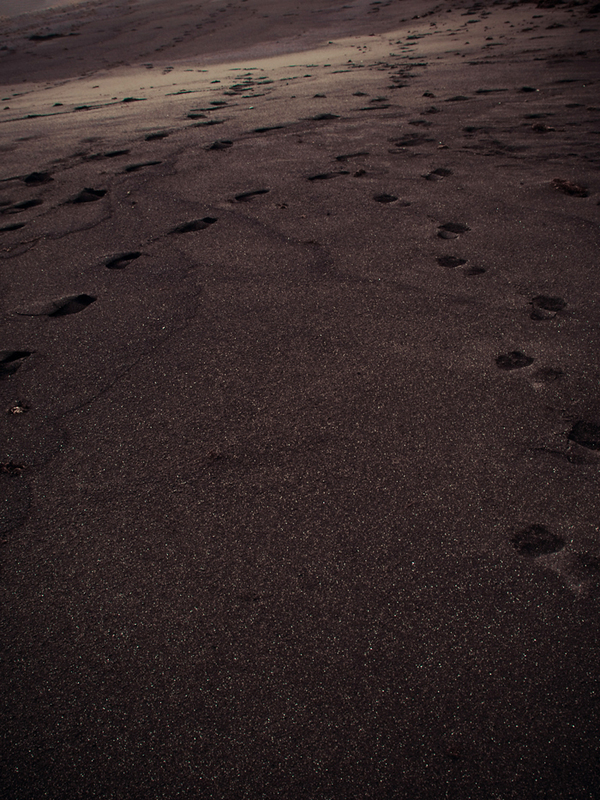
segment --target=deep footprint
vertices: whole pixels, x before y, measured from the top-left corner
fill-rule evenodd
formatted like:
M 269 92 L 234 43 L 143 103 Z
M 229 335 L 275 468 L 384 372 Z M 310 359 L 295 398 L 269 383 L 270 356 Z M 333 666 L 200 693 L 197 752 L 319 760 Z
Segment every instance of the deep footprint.
M 68 202 L 75 204 L 94 202 L 103 198 L 107 194 L 106 190 L 98 190 L 86 187 L 69 201 Z
M 5 378 L 15 373 L 22 364 L 24 360 L 32 354 L 32 351 L 0 351 L 0 379 Z
M 177 226 L 168 233 L 172 234 L 181 234 L 191 232 L 200 231 L 205 229 L 216 222 L 218 218 L 206 217 L 205 218 L 191 221 L 181 224 Z
M 122 269 L 129 265 L 134 260 L 138 258 L 143 254 L 139 251 L 131 251 L 114 255 L 108 259 L 105 263 L 106 268 L 111 269 Z
M 53 179 L 50 172 L 32 172 L 26 176 L 22 179 L 25 184 L 29 186 L 36 186 L 45 184 L 53 181 Z
M 233 146 L 233 142 L 230 140 L 217 140 L 205 148 L 209 151 L 216 151 L 228 149 Z
M 446 256 L 441 256 L 437 258 L 437 263 L 441 266 L 449 268 L 455 268 L 463 265 L 467 263 L 466 259 L 454 256 L 448 255 Z
M 461 234 L 466 232 L 470 230 L 469 226 L 463 223 L 449 222 L 439 226 L 439 230 L 457 234 Z
M 542 525 L 537 524 L 533 524 L 516 534 L 511 538 L 511 542 L 520 554 L 525 556 L 534 557 L 551 554 L 562 550 L 565 546 L 565 540 Z
M 532 364 L 534 360 L 533 358 L 526 355 L 519 351 L 513 351 L 509 353 L 499 355 L 496 359 L 496 364 L 500 370 L 513 370 L 523 368 Z
M 374 195 L 373 199 L 377 202 L 386 204 L 394 202 L 398 200 L 398 197 L 388 194 L 383 193 L 383 194 Z
M 542 295 L 538 295 L 531 300 L 532 310 L 531 315 L 531 319 L 536 320 L 545 320 L 553 318 L 556 314 L 564 309 L 567 304 L 565 300 L 559 297 Z
M 574 425 L 568 435 L 568 439 L 584 447 L 594 450 L 600 450 L 600 425 L 594 423 L 582 421 L 578 421 Z
M 47 314 L 50 317 L 56 318 L 78 313 L 82 311 L 94 302 L 95 302 L 96 298 L 86 294 L 82 294 L 72 297 L 64 298 L 59 302 L 60 304 L 51 312 Z

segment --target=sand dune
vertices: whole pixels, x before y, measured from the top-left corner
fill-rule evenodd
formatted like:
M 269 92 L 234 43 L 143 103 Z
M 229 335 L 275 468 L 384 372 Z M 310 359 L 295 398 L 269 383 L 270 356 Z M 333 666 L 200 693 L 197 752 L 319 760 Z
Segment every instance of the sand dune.
M 598 671 L 600 399 L 599 389 L 600 102 L 598 98 L 600 5 L 589 3 L 339 2 L 126 2 L 93 1 L 17 15 L 5 3 L 0 44 L 0 242 L 2 325 L 0 372 L 3 442 L 0 456 L 3 629 L 6 650 L 3 701 L 3 784 L 6 798 L 333 798 L 591 798 L 598 791 Z

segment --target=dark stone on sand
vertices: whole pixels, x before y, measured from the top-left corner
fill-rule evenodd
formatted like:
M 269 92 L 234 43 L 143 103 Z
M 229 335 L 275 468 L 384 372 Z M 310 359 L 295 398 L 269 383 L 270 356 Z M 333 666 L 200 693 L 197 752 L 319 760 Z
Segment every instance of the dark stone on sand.
M 583 421 L 577 421 L 574 425 L 568 435 L 569 440 L 589 449 L 600 451 L 600 425 L 595 423 Z
M 145 141 L 150 141 L 161 140 L 169 136 L 169 132 L 156 132 L 148 134 L 145 138 Z
M 534 360 L 532 357 L 527 356 L 520 351 L 513 351 L 509 353 L 499 355 L 496 359 L 496 364 L 498 368 L 507 371 L 524 368 L 532 364 Z
M 398 200 L 398 197 L 388 194 L 383 193 L 383 194 L 374 195 L 373 199 L 378 202 L 386 204 L 394 202 Z
M 565 540 L 542 525 L 538 524 L 534 524 L 517 533 L 511 538 L 511 542 L 520 554 L 525 556 L 534 557 L 551 554 L 562 550 L 565 546 Z
M 224 150 L 229 148 L 233 146 L 233 142 L 230 140 L 217 140 L 209 145 L 205 148 L 210 151 Z
M 340 115 L 337 115 L 329 113 L 321 113 L 323 114 L 318 114 L 311 118 L 314 120 L 320 121 L 338 119 Z
M 453 102 L 464 101 L 469 100 L 469 97 L 461 95 L 457 95 L 446 99 L 446 102 Z
M 183 223 L 171 230 L 170 233 L 177 233 L 179 234 L 204 230 L 205 229 L 216 222 L 218 218 L 206 217 L 204 218 Z
M 529 92 L 536 92 L 540 90 L 530 86 L 524 86 L 519 90 L 526 93 Z

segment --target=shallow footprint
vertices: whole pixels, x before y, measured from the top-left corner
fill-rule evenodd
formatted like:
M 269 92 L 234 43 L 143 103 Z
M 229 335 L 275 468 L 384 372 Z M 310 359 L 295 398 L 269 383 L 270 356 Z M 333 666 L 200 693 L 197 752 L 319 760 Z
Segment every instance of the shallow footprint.
M 333 172 L 321 173 L 310 176 L 307 177 L 307 180 L 312 181 L 321 180 L 325 180 L 337 177 L 341 175 L 346 175 L 351 174 L 346 170 L 339 170 L 341 171 Z
M 54 318 L 65 316 L 78 313 L 82 311 L 94 302 L 97 299 L 91 295 L 83 294 L 65 297 L 51 302 L 29 311 L 17 311 L 16 313 L 22 316 L 46 316 Z
M 538 295 L 531 300 L 532 310 L 530 317 L 534 320 L 544 320 L 553 318 L 559 312 L 565 308 L 567 304 L 565 300 L 559 297 L 555 296 Z
M 183 223 L 177 226 L 168 233 L 172 234 L 181 234 L 203 230 L 216 222 L 218 218 L 206 217 L 204 218 Z
M 511 539 L 513 545 L 521 555 L 532 557 L 551 554 L 562 550 L 566 544 L 563 538 L 547 529 L 545 526 L 538 524 L 532 524 L 523 530 L 515 534 Z
M 105 263 L 106 268 L 111 269 L 122 269 L 129 265 L 134 260 L 143 254 L 139 251 L 130 251 L 112 255 Z
M 129 165 L 124 168 L 124 173 L 128 173 L 135 172 L 143 168 L 150 166 L 158 165 L 162 163 L 161 161 L 148 161 L 146 162 L 142 162 Z
M 513 351 L 509 353 L 499 355 L 496 359 L 496 364 L 500 370 L 511 370 L 523 368 L 532 364 L 534 360 L 532 357 L 527 356 L 520 351 Z
M 265 188 L 264 189 L 252 190 L 239 194 L 235 196 L 235 200 L 239 202 L 245 202 L 249 200 L 255 196 L 264 194 L 268 193 L 271 189 Z

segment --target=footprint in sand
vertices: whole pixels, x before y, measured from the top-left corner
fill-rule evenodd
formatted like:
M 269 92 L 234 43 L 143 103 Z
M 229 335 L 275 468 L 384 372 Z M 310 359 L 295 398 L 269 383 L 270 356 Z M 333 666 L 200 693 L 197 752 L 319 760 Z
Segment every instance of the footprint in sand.
M 427 180 L 432 181 L 439 181 L 446 177 L 450 177 L 453 173 L 452 170 L 445 168 L 438 168 L 422 176 Z
M 588 552 L 578 552 L 566 548 L 558 552 L 540 556 L 535 560 L 539 566 L 552 570 L 566 586 L 570 590 L 578 597 L 588 596 L 590 592 L 600 587 L 600 557 Z
M 32 355 L 32 351 L 0 351 L 0 379 L 6 378 L 15 373 L 22 365 L 25 359 Z
M 360 151 L 362 152 L 357 152 L 349 154 L 343 154 L 335 157 L 336 161 L 341 162 L 345 162 L 353 158 L 369 156 L 369 152 L 365 151 Z
M 437 237 L 444 239 L 456 239 L 461 234 L 470 230 L 469 226 L 463 223 L 449 222 L 439 226 Z
M 534 372 L 532 376 L 531 375 L 534 384 L 542 385 L 554 382 L 564 377 L 564 372 L 560 369 L 549 367 L 542 367 Z
M 566 586 L 570 590 L 579 596 L 587 596 L 592 589 L 600 586 L 600 558 L 588 552 L 578 552 L 570 549 L 562 537 L 540 524 L 533 524 L 515 534 L 511 538 L 511 542 L 520 554 L 532 560 L 536 565 L 553 571 Z
M 67 202 L 74 204 L 79 204 L 99 201 L 101 199 L 107 194 L 107 190 L 89 188 L 87 186 Z
M 26 185 L 31 186 L 36 186 L 46 184 L 53 181 L 51 173 L 47 172 L 33 172 L 22 178 L 22 180 Z
M 227 140 L 221 139 L 223 140 L 217 140 L 210 144 L 205 149 L 209 151 L 218 151 L 228 149 L 233 146 L 233 142 L 231 140 Z
M 159 165 L 163 162 L 159 161 L 148 161 L 146 162 L 142 162 L 129 165 L 124 168 L 123 173 L 129 173 L 136 172 L 146 167 Z
M 530 315 L 531 319 L 538 321 L 546 320 L 554 318 L 557 314 L 565 308 L 567 304 L 562 298 L 554 296 L 538 295 L 531 300 L 532 311 Z
M 307 177 L 307 180 L 312 181 L 328 180 L 342 175 L 347 175 L 351 173 L 346 170 L 340 170 L 340 171 L 315 174 Z
M 32 199 L 13 204 L 2 209 L 0 213 L 9 214 L 13 214 L 20 213 L 31 208 L 36 207 L 42 204 L 43 202 L 41 199 L 37 198 L 36 199 Z
M 241 193 L 235 196 L 235 200 L 239 202 L 246 202 L 250 200 L 255 196 L 264 194 L 268 193 L 271 189 L 265 188 L 263 189 L 252 190 L 245 192 Z
M 62 298 L 29 310 L 16 311 L 16 313 L 22 316 L 47 316 L 52 318 L 56 318 L 79 313 L 96 301 L 96 297 L 86 294 L 81 294 Z
M 131 251 L 127 252 L 119 253 L 110 257 L 105 261 L 104 266 L 109 269 L 122 269 L 128 266 L 132 261 L 137 259 L 143 254 L 139 251 Z
M 169 232 L 171 234 L 180 234 L 204 230 L 217 221 L 217 218 L 205 217 L 205 218 L 194 220 L 178 225 Z
M 590 421 L 579 420 L 575 423 L 571 429 L 567 438 L 571 441 L 583 447 L 600 452 L 600 425 Z
M 520 554 L 529 557 L 535 557 L 549 554 L 557 552 L 561 550 L 565 547 L 565 540 L 541 524 L 533 524 L 513 535 L 511 542 Z
M 455 268 L 463 265 L 467 263 L 466 259 L 450 255 L 446 255 L 437 257 L 437 261 L 439 265 L 448 268 Z
M 570 196 L 586 198 L 590 193 L 585 187 L 565 179 L 555 178 L 551 181 L 551 186 L 555 189 Z
M 534 360 L 533 358 L 524 354 L 520 351 L 513 351 L 509 353 L 497 356 L 496 361 L 497 368 L 508 371 L 523 368 L 532 364 Z

